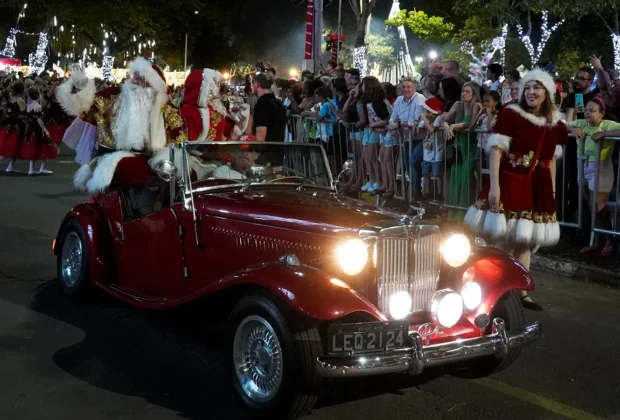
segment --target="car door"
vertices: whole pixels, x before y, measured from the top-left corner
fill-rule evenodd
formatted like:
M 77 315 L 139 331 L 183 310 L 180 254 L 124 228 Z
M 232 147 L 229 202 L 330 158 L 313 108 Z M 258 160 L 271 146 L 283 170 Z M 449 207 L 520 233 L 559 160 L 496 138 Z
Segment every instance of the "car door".
M 183 293 L 186 282 L 182 237 L 179 221 L 176 213 L 172 207 L 164 207 L 145 216 L 129 218 L 125 215 L 124 221 L 115 230 L 115 246 L 118 271 L 118 282 L 120 286 L 131 291 L 140 296 L 163 299 L 176 297 Z

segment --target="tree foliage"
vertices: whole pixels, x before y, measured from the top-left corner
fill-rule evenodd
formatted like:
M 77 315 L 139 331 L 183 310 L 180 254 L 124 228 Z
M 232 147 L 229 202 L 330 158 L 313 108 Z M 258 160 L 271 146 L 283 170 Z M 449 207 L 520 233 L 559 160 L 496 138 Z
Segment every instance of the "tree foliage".
M 390 68 L 394 66 L 398 63 L 398 35 L 393 31 L 387 31 L 383 34 L 368 34 L 366 37 L 367 50 L 369 61 L 377 64 L 382 68 Z
M 492 26 L 489 21 L 478 15 L 467 17 L 464 27 L 454 34 L 453 41 L 456 43 L 460 43 L 466 41 L 472 42 L 477 49 L 476 53 L 479 54 L 482 48 L 486 48 L 486 44 L 501 33 L 500 29 Z
M 438 43 L 442 43 L 448 40 L 453 33 L 454 28 L 454 24 L 445 21 L 444 18 L 437 16 L 430 16 L 422 11 L 413 11 L 401 10 L 399 14 L 392 19 L 388 19 L 385 23 L 392 26 L 403 26 L 407 27 L 419 38 L 424 41 Z

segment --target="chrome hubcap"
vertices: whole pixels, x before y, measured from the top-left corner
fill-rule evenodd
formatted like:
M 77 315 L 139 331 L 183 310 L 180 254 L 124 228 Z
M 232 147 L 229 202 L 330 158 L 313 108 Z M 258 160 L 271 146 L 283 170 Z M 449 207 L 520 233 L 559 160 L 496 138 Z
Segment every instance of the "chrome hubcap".
M 64 241 L 61 256 L 61 281 L 68 287 L 74 287 L 77 283 L 79 279 L 82 263 L 82 243 L 76 232 L 70 232 L 66 237 Z
M 257 402 L 265 402 L 271 400 L 277 393 L 282 381 L 283 364 L 281 346 L 275 332 L 269 322 L 259 316 L 248 316 L 239 325 L 235 334 L 233 346 L 233 356 L 236 375 L 243 391 L 248 397 Z

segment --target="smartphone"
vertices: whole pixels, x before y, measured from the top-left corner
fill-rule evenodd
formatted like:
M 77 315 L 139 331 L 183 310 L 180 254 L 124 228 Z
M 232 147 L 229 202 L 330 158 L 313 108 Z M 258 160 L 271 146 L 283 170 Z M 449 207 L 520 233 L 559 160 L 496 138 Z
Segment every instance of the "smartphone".
M 555 68 L 555 64 L 551 62 L 548 62 L 543 68 L 543 70 L 553 75 L 553 72 Z
M 583 94 L 581 93 L 576 93 L 575 96 L 575 108 L 583 109 L 584 107 L 583 98 Z

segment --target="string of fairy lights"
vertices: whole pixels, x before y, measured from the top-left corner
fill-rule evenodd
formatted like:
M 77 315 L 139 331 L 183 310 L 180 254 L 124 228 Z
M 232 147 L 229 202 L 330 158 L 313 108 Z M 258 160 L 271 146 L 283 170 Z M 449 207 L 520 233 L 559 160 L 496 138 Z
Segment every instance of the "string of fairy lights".
M 61 35 L 65 30 L 64 25 L 58 25 L 58 18 L 54 16 L 52 22 L 44 31 L 32 33 L 20 30 L 19 25 L 20 20 L 24 18 L 27 5 L 25 3 L 18 16 L 16 27 L 10 28 L 4 48 L 0 51 L 0 55 L 10 58 L 15 58 L 18 35 L 31 36 L 38 36 L 37 48 L 27 56 L 31 73 L 38 74 L 44 70 L 49 59 L 48 52 L 50 45 L 50 41 L 59 43 L 58 61 L 57 65 L 60 66 L 60 60 L 63 56 L 61 39 Z M 71 35 L 70 52 L 65 51 L 64 56 L 65 60 L 71 59 L 72 64 L 77 62 L 84 67 L 97 67 L 94 56 L 100 55 L 103 79 L 111 79 L 115 58 L 113 45 L 118 42 L 118 36 L 105 28 L 101 22 L 101 46 L 90 44 L 88 48 L 84 48 L 82 56 L 76 55 L 76 34 L 75 25 L 71 25 Z M 142 34 L 132 36 L 134 45 L 131 57 L 149 52 L 153 60 L 155 56 L 154 49 L 157 43 L 152 39 L 143 39 Z M 130 55 L 130 51 L 123 51 L 121 58 L 125 58 L 122 66 L 125 66 Z
M 542 15 L 541 38 L 536 50 L 534 47 L 530 38 L 529 32 L 526 34 L 523 33 L 523 28 L 519 23 L 517 26 L 517 30 L 520 38 L 529 54 L 533 68 L 538 63 L 542 55 L 542 53 L 547 42 L 553 33 L 564 23 L 564 18 L 551 27 L 548 26 L 548 12 L 543 10 Z

